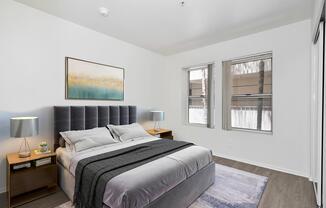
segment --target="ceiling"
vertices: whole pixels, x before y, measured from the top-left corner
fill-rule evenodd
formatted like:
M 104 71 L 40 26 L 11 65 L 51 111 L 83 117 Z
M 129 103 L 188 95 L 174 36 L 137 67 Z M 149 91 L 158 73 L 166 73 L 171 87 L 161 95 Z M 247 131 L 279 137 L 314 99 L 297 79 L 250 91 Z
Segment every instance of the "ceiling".
M 15 0 L 17 1 L 78 24 L 108 35 L 144 48 L 157 52 L 164 55 L 168 55 L 200 47 L 260 31 L 306 19 L 311 17 L 313 0 L 185 0 L 185 6 L 180 6 L 180 0 L 69 0 Z M 109 9 L 109 15 L 103 18 L 98 11 L 99 7 L 105 7 Z

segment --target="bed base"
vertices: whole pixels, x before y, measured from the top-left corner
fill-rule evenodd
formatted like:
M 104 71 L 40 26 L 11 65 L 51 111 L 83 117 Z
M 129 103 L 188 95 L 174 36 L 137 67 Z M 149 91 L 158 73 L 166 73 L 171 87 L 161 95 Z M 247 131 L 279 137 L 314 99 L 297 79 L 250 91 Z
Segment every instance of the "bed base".
M 145 207 L 146 208 L 185 208 L 189 206 L 207 189 L 214 183 L 215 179 L 215 164 L 216 163 L 212 162 L 203 168 L 186 180 L 179 184 L 175 187 Z M 73 175 L 65 168 L 58 162 L 59 176 L 59 184 L 61 188 L 66 194 L 72 202 L 74 191 L 75 179 Z M 111 208 L 104 205 L 103 208 Z
M 215 182 L 215 164 L 216 163 L 212 162 L 203 168 L 186 180 L 179 184 L 175 187 L 151 203 L 145 208 L 185 208 L 189 206 L 204 192 Z
M 67 196 L 70 200 L 71 201 L 73 201 L 74 190 L 75 182 L 75 177 L 62 165 L 58 162 L 57 163 L 58 167 L 59 185 L 63 191 Z

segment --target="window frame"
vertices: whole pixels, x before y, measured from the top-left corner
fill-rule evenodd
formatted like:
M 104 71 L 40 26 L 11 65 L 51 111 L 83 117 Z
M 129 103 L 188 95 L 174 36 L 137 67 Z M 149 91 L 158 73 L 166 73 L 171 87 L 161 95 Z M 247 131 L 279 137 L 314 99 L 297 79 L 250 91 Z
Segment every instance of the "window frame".
M 274 69 L 273 68 L 274 64 L 273 51 L 266 51 L 268 52 L 259 53 L 245 56 L 237 58 L 227 60 L 222 62 L 222 78 L 223 76 L 222 85 L 222 89 L 223 93 L 222 98 L 222 129 L 229 131 L 238 131 L 256 133 L 264 134 L 273 135 L 274 129 L 273 120 L 274 122 L 274 112 L 273 108 L 274 104 L 273 102 L 274 92 L 273 88 L 274 84 L 273 77 L 273 73 Z M 235 95 L 235 96 L 231 94 L 231 101 L 233 97 L 254 98 L 258 98 L 271 97 L 271 130 L 269 131 L 254 129 L 244 128 L 232 127 L 231 120 L 231 106 L 226 106 L 226 100 L 225 102 L 226 96 L 226 83 L 225 79 L 226 74 L 226 70 L 230 70 L 230 68 L 226 69 L 224 68 L 227 63 L 231 63 L 230 65 L 245 63 L 253 61 L 263 60 L 261 59 L 271 59 L 271 94 L 262 93 L 262 94 L 257 93 L 253 94 L 244 95 Z
M 185 124 L 190 126 L 201 127 L 209 128 L 215 129 L 215 84 L 214 72 L 213 74 L 215 63 L 213 62 L 208 62 L 210 63 L 201 64 L 185 67 L 183 67 L 183 69 L 187 75 L 185 76 L 187 80 L 186 81 L 186 96 L 185 94 L 186 99 L 185 104 L 186 102 L 185 117 Z M 190 71 L 198 70 L 206 68 L 207 68 L 208 71 L 210 66 L 211 68 L 211 74 L 208 72 L 207 82 L 211 79 L 212 85 L 213 90 L 209 89 L 209 87 L 208 86 L 208 91 L 206 96 L 205 97 L 195 96 L 190 96 Z M 192 99 L 190 98 L 206 99 L 207 103 L 213 101 L 209 106 L 207 106 L 207 120 L 206 124 L 198 123 L 190 123 L 189 118 L 189 114 L 190 104 L 189 99 Z M 210 128 L 209 126 L 209 120 L 212 120 L 209 116 L 213 116 L 213 122 L 212 126 Z M 212 108 L 209 110 L 208 108 Z M 208 97 L 211 96 L 210 98 Z

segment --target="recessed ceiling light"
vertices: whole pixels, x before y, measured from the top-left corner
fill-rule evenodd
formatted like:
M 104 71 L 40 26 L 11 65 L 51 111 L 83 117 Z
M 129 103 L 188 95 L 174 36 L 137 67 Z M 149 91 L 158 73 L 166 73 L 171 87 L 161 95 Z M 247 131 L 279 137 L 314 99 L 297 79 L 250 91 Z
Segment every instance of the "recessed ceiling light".
M 98 10 L 101 16 L 106 17 L 109 15 L 109 10 L 108 9 L 104 7 L 100 7 L 99 10 Z

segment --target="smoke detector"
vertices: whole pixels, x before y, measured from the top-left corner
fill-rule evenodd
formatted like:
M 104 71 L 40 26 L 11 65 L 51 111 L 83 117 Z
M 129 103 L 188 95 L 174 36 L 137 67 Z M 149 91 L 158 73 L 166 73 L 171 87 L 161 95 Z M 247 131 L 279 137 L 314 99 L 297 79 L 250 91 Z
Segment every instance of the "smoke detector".
M 101 16 L 106 17 L 109 15 L 109 10 L 108 9 L 104 7 L 100 7 L 98 10 Z

